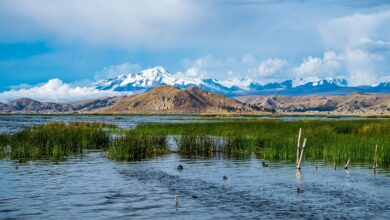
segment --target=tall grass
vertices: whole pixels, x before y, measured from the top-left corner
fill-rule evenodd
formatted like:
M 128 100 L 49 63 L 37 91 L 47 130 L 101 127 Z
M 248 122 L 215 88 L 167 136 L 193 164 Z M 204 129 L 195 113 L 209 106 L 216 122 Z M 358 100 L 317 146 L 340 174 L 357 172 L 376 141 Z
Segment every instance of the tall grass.
M 109 147 L 110 139 L 110 135 L 106 128 L 108 125 L 100 123 L 90 123 L 76 122 L 72 123 L 54 122 L 49 124 L 33 126 L 26 128 L 15 134 L 9 136 L 7 141 L 12 150 L 8 153 L 11 158 L 35 159 L 51 157 L 58 158 L 74 153 L 80 153 L 87 149 L 106 149 Z
M 110 159 L 129 161 L 138 160 L 170 152 L 166 136 L 174 136 L 177 142 L 180 155 L 200 155 L 210 157 L 216 154 L 222 154 L 227 157 L 247 157 L 254 153 L 261 158 L 272 160 L 286 160 L 295 161 L 296 154 L 297 134 L 300 127 L 303 131 L 302 136 L 308 139 L 304 155 L 305 159 L 332 161 L 345 161 L 350 158 L 352 162 L 373 162 L 374 146 L 378 144 L 378 163 L 383 165 L 390 164 L 390 120 L 352 120 L 316 121 L 305 120 L 301 121 L 257 120 L 237 120 L 217 122 L 162 124 L 147 124 L 139 125 L 135 128 L 127 131 L 115 130 L 119 134 L 117 138 L 110 138 L 113 127 L 100 123 L 52 123 L 26 128 L 13 135 L 0 135 L 0 158 L 6 154 L 13 158 L 25 158 L 60 157 L 75 153 L 79 153 L 86 149 L 99 149 L 108 150 L 107 154 Z M 12 146 L 10 151 L 7 145 Z
M 246 156 L 254 153 L 263 158 L 273 160 L 289 160 L 294 161 L 296 156 L 297 135 L 299 128 L 303 128 L 303 137 L 307 138 L 307 145 L 304 156 L 306 159 L 334 161 L 345 161 L 350 158 L 352 162 L 372 162 L 374 149 L 375 145 L 378 144 L 378 163 L 383 164 L 390 164 L 390 120 L 348 120 L 326 121 L 292 121 L 288 122 L 277 120 L 258 120 L 256 121 L 241 121 L 215 122 L 180 124 L 153 124 L 141 125 L 136 128 L 138 132 L 156 135 L 173 135 L 178 136 L 179 152 L 186 154 L 192 154 L 209 155 L 213 152 L 221 152 L 228 156 Z M 223 145 L 219 148 L 213 145 L 212 140 L 202 141 L 205 137 L 217 137 L 225 140 Z
M 129 130 L 131 131 L 126 132 L 121 136 L 115 140 L 113 142 L 107 154 L 109 158 L 116 160 L 123 161 L 134 161 L 149 158 L 153 156 L 169 153 L 170 151 L 166 143 L 166 136 L 162 135 L 149 135 L 142 133 L 135 132 L 134 130 Z
M 0 134 L 0 158 L 2 158 L 6 156 L 9 150 L 9 146 L 8 148 L 10 136 L 6 134 Z

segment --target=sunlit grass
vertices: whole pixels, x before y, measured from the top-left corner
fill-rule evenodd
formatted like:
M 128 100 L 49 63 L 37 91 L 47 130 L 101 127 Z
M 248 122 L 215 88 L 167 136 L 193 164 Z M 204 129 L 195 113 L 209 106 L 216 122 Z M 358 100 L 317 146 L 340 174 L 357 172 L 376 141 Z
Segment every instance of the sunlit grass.
M 276 120 L 260 120 L 255 121 L 241 121 L 215 122 L 180 124 L 155 124 L 141 125 L 136 128 L 137 132 L 146 133 L 153 135 L 170 135 L 177 136 L 179 148 L 179 152 L 186 155 L 190 154 L 209 155 L 216 152 L 221 152 L 227 156 L 247 156 L 254 153 L 264 159 L 277 160 L 286 160 L 295 161 L 296 153 L 297 136 L 299 128 L 303 128 L 303 137 L 307 139 L 307 147 L 305 150 L 304 158 L 315 160 L 340 161 L 345 161 L 350 158 L 352 162 L 372 162 L 374 149 L 375 145 L 378 144 L 378 163 L 383 164 L 390 164 L 390 121 L 386 120 L 362 120 L 312 121 L 307 120 L 303 121 L 294 121 L 288 122 Z M 222 144 L 217 145 L 214 139 L 222 139 Z
M 143 124 L 129 130 L 116 128 L 111 125 L 100 123 L 52 123 L 26 128 L 13 135 L 0 135 L 0 157 L 36 159 L 49 157 L 54 158 L 60 158 L 75 153 L 80 153 L 88 149 L 95 149 L 107 151 L 107 156 L 113 160 L 127 161 L 140 160 L 171 152 L 167 143 L 167 136 L 173 136 L 178 146 L 178 153 L 188 156 L 195 155 L 210 157 L 219 154 L 231 158 L 237 158 L 248 157 L 254 154 L 261 158 L 271 160 L 284 160 L 295 161 L 298 129 L 302 128 L 302 137 L 307 139 L 307 145 L 304 155 L 304 159 L 344 162 L 350 158 L 352 162 L 372 162 L 375 148 L 378 144 L 378 163 L 383 165 L 390 164 L 390 120 L 339 120 L 335 121 L 305 120 L 301 121 L 257 120 L 238 120 L 215 122 L 160 124 Z

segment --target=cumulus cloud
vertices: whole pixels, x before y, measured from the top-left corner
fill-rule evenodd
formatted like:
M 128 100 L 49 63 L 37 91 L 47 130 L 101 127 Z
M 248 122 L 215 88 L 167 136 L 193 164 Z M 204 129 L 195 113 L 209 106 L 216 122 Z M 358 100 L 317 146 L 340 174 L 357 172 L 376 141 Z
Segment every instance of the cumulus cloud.
M 77 0 L 38 0 L 34 1 L 22 0 L 2 0 L 0 10 L 0 26 L 2 27 L 0 33 L 4 36 L 11 36 L 26 40 L 48 38 L 54 38 L 58 41 L 82 42 L 90 44 L 107 44 L 111 45 L 115 44 L 120 47 L 129 47 L 141 44 L 149 45 L 155 47 L 177 42 L 177 40 L 194 30 L 200 22 L 207 18 L 207 14 L 204 11 L 201 4 L 196 4 L 192 1 L 172 0 L 145 0 L 141 1 L 133 0 L 85 0 L 81 1 Z
M 80 86 L 73 87 L 68 84 L 64 83 L 58 79 L 52 79 L 47 82 L 41 85 L 25 89 L 13 90 L 2 92 L 0 94 L 0 102 L 8 102 L 20 98 L 27 97 L 36 100 L 40 101 L 57 102 L 70 102 L 89 99 L 94 98 L 115 96 L 127 94 L 113 91 L 99 91 L 92 87 L 78 87 Z
M 261 62 L 256 68 L 252 68 L 247 71 L 252 75 L 253 78 L 258 79 L 259 79 L 262 83 L 279 81 L 285 79 L 287 75 L 287 69 L 288 63 L 286 60 L 278 58 L 270 58 Z
M 142 69 L 141 65 L 137 64 L 132 64 L 127 62 L 117 65 L 113 65 L 106 67 L 102 70 L 95 73 L 95 80 L 99 80 L 116 77 L 116 76 L 126 74 L 138 72 L 142 70 Z
M 367 85 L 378 83 L 389 78 L 390 72 L 390 67 L 388 64 L 390 61 L 390 10 L 367 14 L 359 14 L 333 19 L 320 25 L 319 29 L 322 39 L 325 48 L 331 49 L 337 55 L 332 56 L 330 60 L 334 62 L 335 66 L 331 65 L 323 60 L 314 59 L 306 60 L 308 64 L 311 60 L 311 65 L 306 66 L 317 66 L 316 70 L 327 70 L 332 67 L 338 67 L 343 66 L 343 72 L 351 85 Z M 302 69 L 297 69 L 297 73 L 305 73 L 303 64 Z
M 327 51 L 329 52 L 325 52 L 322 58 L 314 57 L 309 57 L 305 58 L 301 64 L 293 69 L 293 74 L 294 72 L 295 77 L 299 78 L 310 77 L 316 77 L 325 78 L 332 77 L 341 78 L 345 76 L 342 75 L 343 69 L 342 71 L 343 65 L 342 60 L 336 53 L 332 51 Z
M 390 10 L 367 14 L 356 14 L 349 16 L 345 16 L 340 18 L 332 19 L 319 25 L 319 30 L 325 47 L 329 49 L 337 50 L 337 49 L 349 47 L 357 43 L 363 39 L 373 39 L 379 37 L 385 37 L 390 38 Z
M 182 64 L 183 68 L 186 69 L 184 72 L 178 72 L 178 74 L 188 73 L 185 75 L 189 76 L 193 75 L 194 77 L 209 78 L 214 78 L 223 80 L 230 79 L 241 80 L 239 79 L 250 77 L 247 73 L 249 68 L 252 68 L 255 62 L 255 58 L 251 54 L 247 53 L 240 57 L 235 57 L 217 58 L 211 55 L 204 56 L 194 59 L 183 59 Z

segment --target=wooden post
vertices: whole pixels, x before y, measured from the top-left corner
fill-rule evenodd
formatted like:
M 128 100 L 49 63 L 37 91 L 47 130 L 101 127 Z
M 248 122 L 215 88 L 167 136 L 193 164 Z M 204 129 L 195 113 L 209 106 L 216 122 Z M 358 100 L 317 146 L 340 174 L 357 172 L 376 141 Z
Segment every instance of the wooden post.
M 296 161 L 296 165 L 298 168 L 298 164 L 300 155 L 299 156 L 300 152 L 300 142 L 302 130 L 300 127 L 298 137 L 297 148 Z
M 374 160 L 372 170 L 373 168 L 374 173 L 376 173 L 377 163 L 377 153 L 378 145 L 376 145 L 375 150 L 374 156 Z
M 334 160 L 334 170 L 336 170 L 336 162 Z
M 349 166 L 350 159 L 348 159 L 347 163 L 345 165 L 344 169 L 348 169 L 348 164 Z
M 175 200 L 176 208 L 179 204 L 179 196 L 175 195 Z
M 306 137 L 303 142 L 302 149 L 300 155 L 299 161 L 298 162 L 297 169 L 300 170 L 301 168 L 301 164 L 303 157 L 304 150 L 306 143 Z

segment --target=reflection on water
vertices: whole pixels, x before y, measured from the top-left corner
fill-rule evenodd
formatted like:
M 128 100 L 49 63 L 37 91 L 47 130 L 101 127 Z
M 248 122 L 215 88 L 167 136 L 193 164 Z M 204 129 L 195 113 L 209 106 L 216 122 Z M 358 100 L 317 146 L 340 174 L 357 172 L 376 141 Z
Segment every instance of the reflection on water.
M 121 163 L 110 161 L 99 152 L 93 152 L 80 156 L 74 156 L 63 162 L 31 161 L 15 169 L 14 161 L 0 160 L 0 218 L 45 219 L 86 219 L 120 218 L 137 219 L 226 219 L 275 218 L 279 219 L 314 218 L 363 218 L 367 219 L 378 218 L 388 218 L 390 211 L 390 177 L 386 170 L 378 170 L 378 175 L 373 175 L 368 166 L 358 167 L 351 165 L 347 173 L 342 169 L 334 171 L 332 165 L 319 164 L 316 171 L 314 164 L 304 164 L 301 171 L 297 172 L 293 164 L 267 162 L 268 167 L 263 167 L 260 161 L 254 158 L 242 160 L 229 160 L 221 158 L 207 159 L 188 159 L 172 154 L 141 162 Z M 297 185 L 305 190 L 302 194 L 297 192 Z M 182 172 L 177 170 L 177 164 L 183 164 Z M 179 205 L 176 206 L 176 194 L 179 198 Z M 227 176 L 228 180 L 223 180 L 223 176 Z

